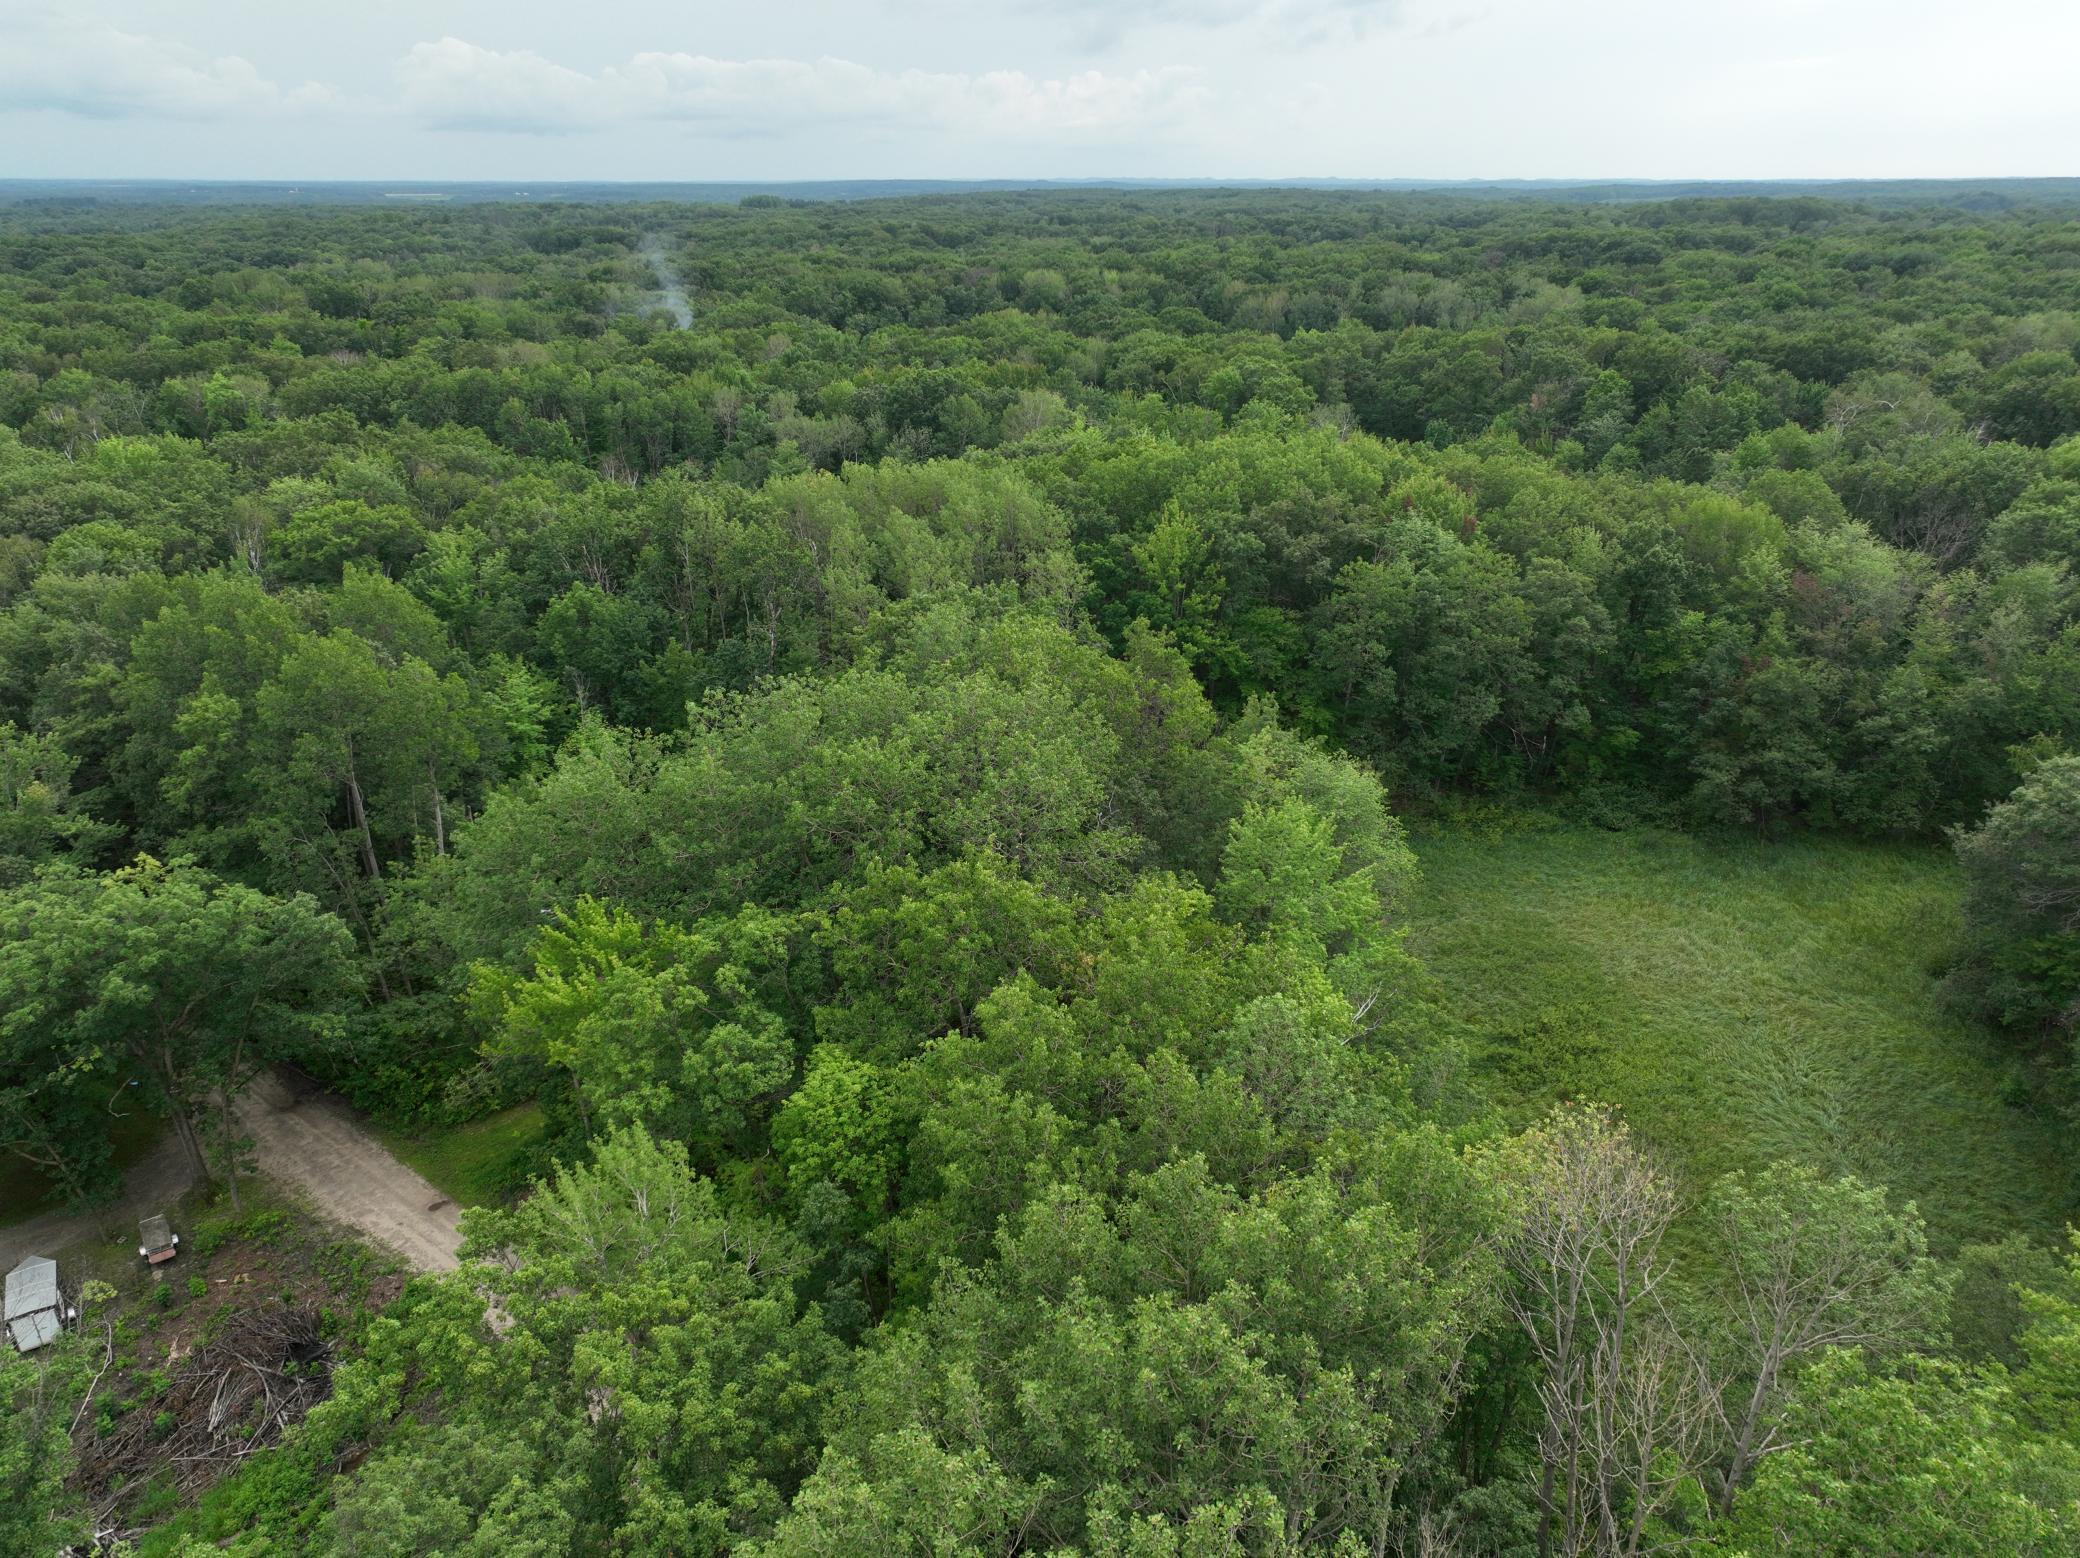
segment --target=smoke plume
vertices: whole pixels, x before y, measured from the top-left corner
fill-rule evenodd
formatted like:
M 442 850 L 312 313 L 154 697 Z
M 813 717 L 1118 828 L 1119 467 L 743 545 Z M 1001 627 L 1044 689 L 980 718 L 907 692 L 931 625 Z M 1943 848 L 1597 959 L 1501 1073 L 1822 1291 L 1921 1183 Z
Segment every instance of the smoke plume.
M 667 255 L 661 240 L 652 236 L 645 239 L 640 252 L 651 268 L 657 281 L 663 307 L 672 315 L 678 329 L 689 329 L 693 322 L 693 311 L 688 292 Z

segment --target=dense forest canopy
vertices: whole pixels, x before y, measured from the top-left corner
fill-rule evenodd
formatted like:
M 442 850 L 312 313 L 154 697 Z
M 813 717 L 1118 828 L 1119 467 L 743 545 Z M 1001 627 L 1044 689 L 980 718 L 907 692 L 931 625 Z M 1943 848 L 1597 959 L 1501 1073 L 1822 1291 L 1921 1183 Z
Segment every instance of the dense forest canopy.
M 2070 1552 L 2080 1548 L 2080 1273 L 2017 1228 L 1934 1242 L 1911 1201 L 1796 1159 L 1693 1185 L 1593 1096 L 1510 1130 L 1407 941 L 1416 861 L 1403 823 L 1534 810 L 1592 825 L 1958 842 L 1967 890 L 1952 995 L 2031 1060 L 2027 1109 L 2066 1108 L 2080 968 L 2080 232 L 2066 212 L 1758 196 L 1606 205 L 1293 191 L 971 193 L 852 204 L 0 208 L 0 1136 L 63 1197 L 89 1204 L 119 1178 L 103 1100 L 133 1074 L 205 1173 L 238 1183 L 237 1089 L 289 1059 L 387 1120 L 451 1125 L 532 1100 L 544 1123 L 531 1193 L 466 1215 L 468 1267 L 353 1321 L 332 1396 L 156 1549 L 373 1553 L 1221 1553 Z M 0 1461 L 42 1540 L 65 1473 L 64 1360 L 0 1375 L 22 1426 Z

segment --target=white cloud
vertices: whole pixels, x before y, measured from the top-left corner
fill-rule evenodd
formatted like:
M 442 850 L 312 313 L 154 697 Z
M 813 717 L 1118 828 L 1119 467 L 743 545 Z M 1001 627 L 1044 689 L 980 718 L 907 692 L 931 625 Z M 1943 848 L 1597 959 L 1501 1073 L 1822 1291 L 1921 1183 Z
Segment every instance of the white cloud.
M 1194 71 L 1173 67 L 1112 74 L 1094 70 L 1057 78 L 1037 78 L 1015 70 L 963 73 L 883 71 L 838 58 L 728 60 L 677 52 L 645 52 L 593 75 L 567 68 L 531 52 L 491 50 L 452 37 L 416 45 L 397 66 L 404 104 L 433 127 L 552 134 L 645 122 L 689 122 L 721 134 L 762 134 L 816 122 L 908 129 L 937 129 L 993 138 L 1147 132 L 1180 119 L 1202 96 Z
M 554 133 L 604 124 L 610 119 L 599 81 L 525 51 L 497 52 L 450 37 L 415 45 L 397 66 L 396 75 L 405 105 L 427 121 L 443 128 L 476 128 Z
M 1010 0 L 1015 9 L 1026 14 L 1069 22 L 1075 44 L 1086 51 L 1105 49 L 1142 29 L 1168 28 L 1207 31 L 1249 27 L 1254 41 L 1295 48 L 1316 46 L 1331 40 L 1356 40 L 1401 22 L 1406 0 Z
M 0 4 L 0 108 L 49 110 L 102 119 L 145 117 L 200 120 L 270 109 L 332 107 L 337 95 L 314 82 L 288 91 L 264 77 L 247 59 L 233 53 L 214 57 L 172 42 L 125 30 L 57 4 Z
M 2080 46 L 2080 4 L 2027 0 L 1586 0 L 963 0 L 769 0 L 754 6 L 688 6 L 684 0 L 496 0 L 0 0 L 0 171 L 16 175 L 583 179 L 1073 176 L 1878 176 L 2055 173 L 2080 140 L 2080 98 L 2067 81 Z M 339 89 L 293 88 L 313 76 Z

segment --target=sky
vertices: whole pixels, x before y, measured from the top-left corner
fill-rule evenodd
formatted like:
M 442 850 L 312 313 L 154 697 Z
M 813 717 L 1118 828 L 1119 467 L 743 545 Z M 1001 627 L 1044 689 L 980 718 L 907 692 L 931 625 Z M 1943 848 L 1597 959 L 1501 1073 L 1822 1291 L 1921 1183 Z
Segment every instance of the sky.
M 686 181 L 883 178 L 1886 178 L 2080 174 L 2080 0 L 1021 0 L 412 0 L 0 0 L 0 177 Z

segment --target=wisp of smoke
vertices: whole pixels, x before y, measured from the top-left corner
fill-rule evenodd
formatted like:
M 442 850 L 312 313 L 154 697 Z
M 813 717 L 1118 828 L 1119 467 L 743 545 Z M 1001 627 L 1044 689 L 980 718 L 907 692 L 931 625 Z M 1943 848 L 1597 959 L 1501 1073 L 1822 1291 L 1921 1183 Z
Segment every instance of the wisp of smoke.
M 678 329 L 689 329 L 693 322 L 693 311 L 688 293 L 667 256 L 661 241 L 653 236 L 645 239 L 641 251 L 658 281 L 663 305 L 672 316 Z

